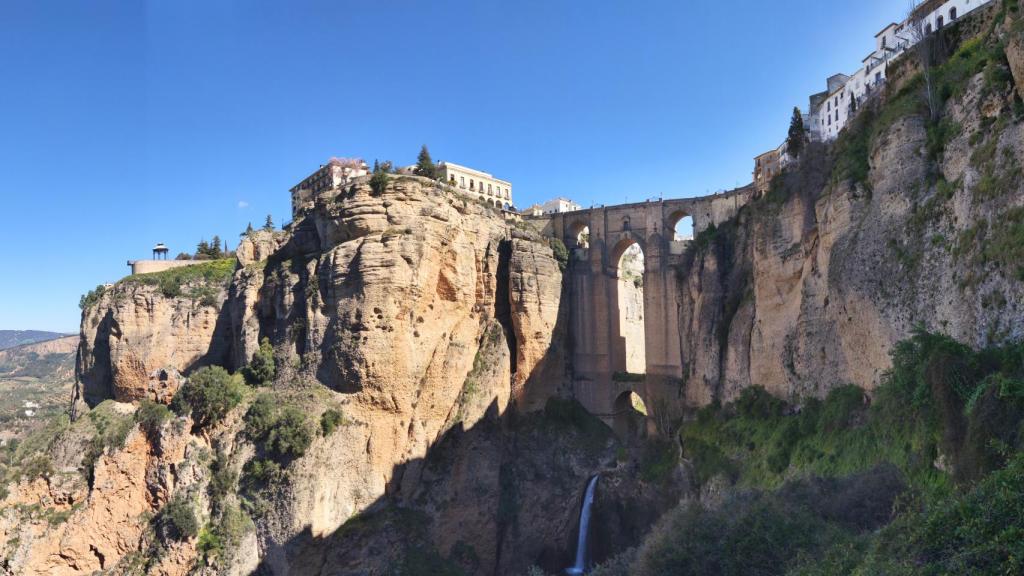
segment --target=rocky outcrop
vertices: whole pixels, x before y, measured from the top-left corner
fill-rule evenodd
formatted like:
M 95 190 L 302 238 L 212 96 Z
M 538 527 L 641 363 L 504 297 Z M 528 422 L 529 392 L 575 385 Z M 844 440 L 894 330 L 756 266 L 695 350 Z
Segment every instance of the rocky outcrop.
M 58 473 L 14 486 L 0 505 L 0 542 L 7 546 L 13 572 L 28 575 L 73 575 L 111 569 L 124 559 L 145 549 L 146 532 L 153 516 L 176 490 L 182 490 L 202 477 L 195 462 L 195 447 L 188 432 L 190 421 L 168 421 L 153 439 L 136 426 L 128 434 L 123 444 L 100 454 L 93 467 L 91 487 L 74 470 L 81 465 L 82 451 L 62 455 L 57 448 L 51 452 L 58 466 Z M 176 569 L 167 569 L 164 573 L 183 573 L 194 563 L 195 547 L 188 545 L 186 557 L 175 563 Z M 131 405 L 115 405 L 109 409 L 126 413 L 128 419 L 133 409 Z M 81 436 L 73 431 L 64 440 Z
M 123 281 L 108 289 L 83 314 L 79 372 L 86 401 L 152 399 L 167 401 L 175 387 L 159 384 L 210 362 L 235 370 L 246 364 L 265 337 L 274 345 L 281 402 L 299 405 L 314 418 L 330 405 L 342 409 L 346 423 L 330 435 L 315 441 L 307 453 L 288 467 L 288 480 L 265 497 L 274 502 L 256 522 L 262 563 L 279 574 L 300 569 L 318 540 L 335 532 L 345 521 L 385 499 L 402 503 L 421 490 L 428 451 L 445 436 L 480 426 L 517 407 L 521 412 L 541 408 L 547 398 L 560 392 L 565 371 L 561 271 L 546 240 L 527 228 L 510 227 L 501 213 L 427 179 L 396 175 L 379 195 L 363 179 L 346 188 L 323 194 L 283 233 L 253 232 L 237 249 L 238 265 L 229 285 L 202 303 L 192 297 L 202 286 L 187 286 L 172 298 L 161 284 Z M 234 426 L 213 439 L 239 469 L 253 454 L 253 446 L 235 435 L 243 424 L 236 416 Z
M 199 278 L 178 288 L 179 294 L 169 296 L 159 284 L 144 283 L 130 277 L 104 291 L 97 303 L 83 311 L 77 371 L 84 399 L 92 404 L 110 398 L 125 402 L 143 399 L 166 402 L 174 393 L 173 378 L 163 378 L 160 373 L 188 372 L 202 365 L 227 363 L 231 342 L 226 331 L 228 320 L 221 312 L 227 293 L 224 285 Z

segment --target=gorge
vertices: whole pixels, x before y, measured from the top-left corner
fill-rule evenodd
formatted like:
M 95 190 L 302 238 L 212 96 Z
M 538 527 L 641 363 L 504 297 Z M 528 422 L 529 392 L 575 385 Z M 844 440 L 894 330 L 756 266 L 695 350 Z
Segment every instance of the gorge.
M 318 194 L 285 230 L 248 232 L 231 259 L 125 278 L 85 297 L 71 413 L 23 443 L 5 471 L 0 530 L 4 569 L 16 574 L 415 574 L 514 575 L 548 573 L 662 574 L 681 569 L 653 551 L 688 549 L 673 536 L 738 532 L 729 517 L 806 517 L 856 532 L 853 549 L 893 524 L 896 498 L 924 476 L 944 486 L 1009 470 L 1022 441 L 1017 395 L 1024 334 L 1024 33 L 1017 10 L 992 8 L 949 28 L 949 53 L 930 72 L 945 94 L 940 118 L 930 118 L 920 103 L 921 66 L 910 57 L 893 66 L 887 91 L 832 144 L 812 144 L 763 196 L 747 186 L 723 195 L 605 207 L 520 220 L 430 178 L 404 174 L 368 176 Z M 928 405 L 941 423 L 927 447 L 878 433 L 892 449 L 849 463 L 843 451 L 879 421 L 911 351 L 954 350 L 964 364 L 928 364 L 914 376 L 932 384 L 955 372 L 955 403 L 935 384 L 903 404 Z M 644 353 L 629 353 L 620 307 L 638 300 Z M 992 430 L 959 416 L 993 402 Z M 622 256 L 635 245 L 642 263 L 624 285 Z M 974 451 L 967 439 L 997 439 L 1004 456 Z M 694 239 L 678 240 L 675 224 L 687 215 L 694 220 Z M 850 518 L 826 503 L 854 503 L 864 517 Z

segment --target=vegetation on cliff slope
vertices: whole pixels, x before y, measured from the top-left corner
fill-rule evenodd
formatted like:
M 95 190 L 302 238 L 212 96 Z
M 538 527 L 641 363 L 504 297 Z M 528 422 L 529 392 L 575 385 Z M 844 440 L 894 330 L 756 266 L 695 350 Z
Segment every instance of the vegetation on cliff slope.
M 234 258 L 205 261 L 200 264 L 169 269 L 159 272 L 132 275 L 120 281 L 119 284 L 126 285 L 136 284 L 158 286 L 163 295 L 170 298 L 181 296 L 185 287 L 197 284 L 205 284 L 211 286 L 226 286 L 234 271 L 236 263 Z M 196 294 L 189 293 L 188 296 L 204 301 L 204 305 L 209 302 L 208 293 L 204 292 Z
M 823 401 L 809 399 L 790 405 L 754 387 L 733 403 L 708 407 L 680 429 L 680 443 L 698 481 L 709 487 L 725 480 L 735 481 L 742 491 L 729 493 L 719 505 L 686 504 L 668 514 L 629 563 L 628 572 L 604 570 L 597 574 L 862 574 L 1017 573 L 1024 564 L 1024 406 L 1024 342 L 975 351 L 944 336 L 919 331 L 894 349 L 893 367 L 871 400 L 855 387 L 837 388 Z

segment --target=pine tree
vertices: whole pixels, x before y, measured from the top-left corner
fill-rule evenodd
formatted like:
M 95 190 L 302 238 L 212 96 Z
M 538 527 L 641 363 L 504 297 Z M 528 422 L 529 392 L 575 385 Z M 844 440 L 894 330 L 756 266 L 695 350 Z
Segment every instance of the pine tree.
M 791 123 L 788 133 L 788 138 L 787 143 L 788 153 L 794 160 L 798 159 L 804 148 L 806 143 L 806 135 L 802 115 L 798 107 L 794 107 Z
M 208 256 L 212 259 L 219 259 L 222 257 L 221 246 L 221 240 L 218 235 L 214 235 L 212 240 L 210 244 L 209 252 Z
M 369 182 L 372 191 L 375 196 L 380 196 L 385 190 L 389 180 L 388 173 L 390 169 L 390 162 L 385 162 L 384 164 L 380 164 L 375 159 L 373 174 Z
M 417 159 L 417 164 L 414 173 L 421 176 L 433 179 L 435 178 L 437 169 L 431 157 L 428 149 L 426 145 L 423 145 Z
M 264 231 L 272 232 L 274 230 L 275 226 L 272 219 L 272 215 L 268 214 L 263 228 Z
M 197 248 L 195 254 L 195 259 L 209 259 L 210 245 L 204 238 L 197 244 Z
M 251 223 L 251 222 L 247 225 L 247 229 L 239 236 L 249 236 L 253 234 L 254 233 L 254 229 Z

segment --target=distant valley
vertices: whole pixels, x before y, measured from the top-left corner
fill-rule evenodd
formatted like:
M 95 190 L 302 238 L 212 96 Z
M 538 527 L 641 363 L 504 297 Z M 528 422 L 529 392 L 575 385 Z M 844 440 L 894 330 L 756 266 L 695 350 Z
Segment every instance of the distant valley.
M 39 331 L 0 331 L 0 342 L 5 342 L 5 349 L 0 350 L 0 445 L 5 445 L 12 439 L 19 438 L 66 407 L 73 386 L 75 355 L 79 337 Z M 31 341 L 10 347 L 6 343 L 20 339 Z
M 67 336 L 67 334 L 53 332 L 33 330 L 0 330 L 0 350 L 3 350 L 27 344 L 57 339 Z

